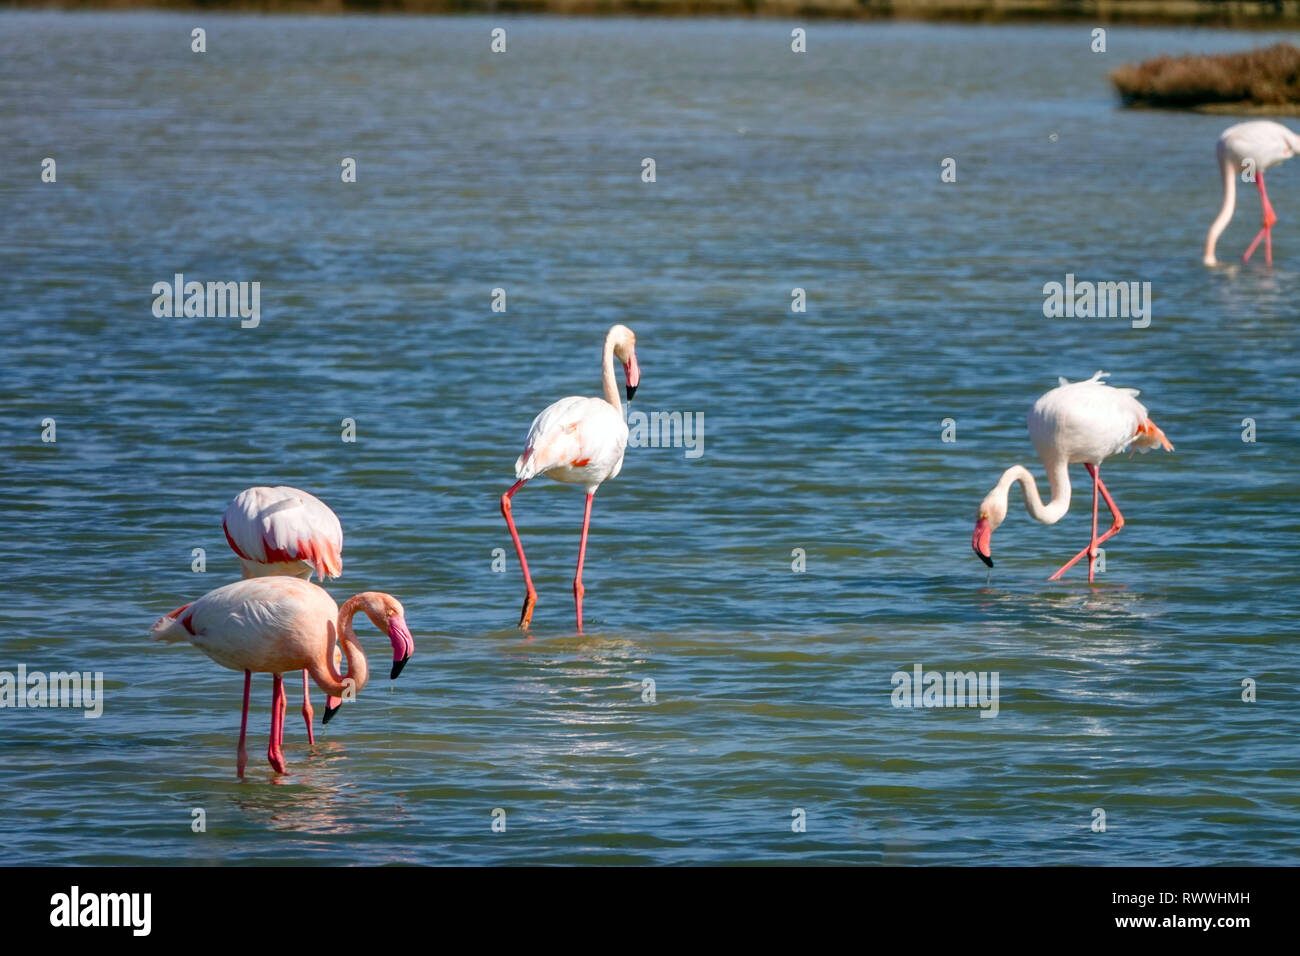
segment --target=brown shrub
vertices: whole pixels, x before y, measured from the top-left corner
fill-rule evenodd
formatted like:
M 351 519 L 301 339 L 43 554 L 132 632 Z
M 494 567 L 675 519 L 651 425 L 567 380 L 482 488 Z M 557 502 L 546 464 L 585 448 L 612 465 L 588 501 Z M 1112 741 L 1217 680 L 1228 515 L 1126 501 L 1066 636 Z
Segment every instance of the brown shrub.
M 1126 64 L 1113 71 L 1110 77 L 1126 105 L 1186 108 L 1210 104 L 1243 103 L 1265 106 L 1300 104 L 1300 49 L 1284 41 L 1275 45 L 1242 53 L 1219 55 L 1164 56 L 1136 64 Z

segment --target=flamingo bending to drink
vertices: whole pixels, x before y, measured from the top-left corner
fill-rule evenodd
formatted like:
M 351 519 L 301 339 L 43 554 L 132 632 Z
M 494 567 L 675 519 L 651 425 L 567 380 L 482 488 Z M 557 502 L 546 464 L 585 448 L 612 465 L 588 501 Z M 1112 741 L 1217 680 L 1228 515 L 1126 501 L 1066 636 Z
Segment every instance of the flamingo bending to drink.
M 352 625 L 353 618 L 360 609 L 389 638 L 395 652 L 390 678 L 397 678 L 413 651 L 413 641 L 405 620 L 402 605 L 390 595 L 380 592 L 364 592 L 348 599 L 340 609 L 325 590 L 301 578 L 282 576 L 251 578 L 220 587 L 164 616 L 154 623 L 150 634 L 155 641 L 191 643 L 225 668 L 244 671 L 244 692 L 238 755 L 238 775 L 243 778 L 247 757 L 245 745 L 252 672 L 268 672 L 274 674 L 271 730 L 267 758 L 277 773 L 285 773 L 282 745 L 286 701 L 282 676 L 285 671 L 305 670 L 326 694 L 339 698 L 359 692 L 368 682 L 368 665 Z M 347 674 L 339 675 L 334 650 L 340 643 L 347 660 Z
M 1061 377 L 1059 386 L 1040 396 L 1028 414 L 1028 429 L 1035 448 L 1047 471 L 1052 499 L 1044 506 L 1032 473 L 1018 464 L 1007 469 L 979 506 L 972 542 L 975 553 L 991 568 L 991 534 L 1007 517 L 1010 486 L 1018 481 L 1023 487 L 1026 509 L 1033 518 L 1045 524 L 1056 524 L 1068 511 L 1071 495 L 1068 465 L 1082 462 L 1093 479 L 1092 534 L 1090 543 L 1048 579 L 1055 581 L 1086 554 L 1089 560 L 1089 583 L 1093 581 L 1098 546 L 1123 528 L 1124 519 L 1098 474 L 1103 460 L 1129 447 L 1144 452 L 1159 445 L 1172 452 L 1173 446 L 1147 415 L 1147 409 L 1136 399 L 1137 389 L 1115 388 L 1100 381 L 1108 374 L 1099 371 L 1089 380 L 1071 383 Z M 1112 527 L 1099 537 L 1097 533 L 1099 491 L 1113 517 Z
M 1260 194 L 1262 210 L 1262 228 L 1244 254 L 1243 263 L 1248 261 L 1261 240 L 1265 241 L 1266 263 L 1271 265 L 1271 229 L 1278 220 L 1265 190 L 1264 171 L 1300 153 L 1300 137 L 1286 126 L 1270 120 L 1254 120 L 1233 125 L 1222 133 L 1216 146 L 1223 182 L 1222 206 L 1207 235 L 1202 262 L 1207 266 L 1216 266 L 1215 252 L 1217 241 L 1234 214 L 1236 198 L 1236 177 L 1253 168 L 1254 181 Z
M 240 560 L 244 578 L 274 575 L 290 575 L 308 579 L 314 570 L 320 582 L 341 576 L 343 536 L 340 522 L 335 513 L 318 498 L 302 490 L 287 486 L 259 486 L 247 489 L 234 498 L 223 513 L 222 525 L 227 541 Z M 313 711 L 309 698 L 308 674 L 305 669 L 302 673 L 303 700 L 302 711 L 310 743 L 314 744 Z M 338 700 L 327 696 L 324 722 L 328 722 L 338 710 Z

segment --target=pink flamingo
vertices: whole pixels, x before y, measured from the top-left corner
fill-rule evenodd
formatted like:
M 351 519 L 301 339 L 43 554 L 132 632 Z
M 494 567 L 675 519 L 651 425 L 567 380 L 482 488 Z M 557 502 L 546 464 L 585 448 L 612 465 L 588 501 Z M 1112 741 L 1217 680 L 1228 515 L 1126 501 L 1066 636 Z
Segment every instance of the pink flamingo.
M 1058 522 L 1069 509 L 1071 492 L 1067 465 L 1082 462 L 1093 480 L 1092 529 L 1091 543 L 1060 568 L 1049 580 L 1057 579 L 1086 554 L 1089 559 L 1089 582 L 1093 581 L 1098 546 L 1123 528 L 1124 519 L 1098 474 L 1101 461 L 1129 447 L 1144 452 L 1159 445 L 1172 452 L 1173 447 L 1161 430 L 1147 417 L 1147 409 L 1135 399 L 1139 390 L 1115 388 L 1100 381 L 1108 374 L 1098 371 L 1090 380 L 1070 383 L 1061 377 L 1059 386 L 1040 397 L 1029 412 L 1028 427 L 1034 447 L 1046 468 L 1051 489 L 1051 500 L 1044 506 L 1032 473 L 1018 464 L 1007 469 L 980 505 L 971 544 L 975 552 L 991 569 L 990 535 L 1007 517 L 1010 486 L 1018 481 L 1023 487 L 1026 509 L 1033 518 L 1048 525 Z M 1113 517 L 1112 527 L 1099 537 L 1097 533 L 1099 491 Z
M 224 512 L 222 522 L 227 541 L 240 560 L 244 578 L 274 575 L 290 575 L 310 579 L 313 570 L 321 581 L 341 576 L 343 536 L 339 519 L 332 510 L 316 497 L 304 491 L 286 486 L 248 488 L 234 498 Z M 313 712 L 309 695 L 308 674 L 305 669 L 302 673 L 303 702 L 302 711 L 310 743 L 314 745 Z M 328 723 L 338 709 L 338 700 L 327 696 L 324 722 Z
M 516 483 L 501 496 L 501 509 L 516 548 L 527 590 L 518 627 L 528 629 L 537 597 L 518 532 L 512 518 L 511 497 L 531 478 L 544 474 L 558 481 L 586 486 L 586 501 L 574 587 L 578 633 L 582 633 L 583 569 L 593 497 L 601 483 L 620 474 L 629 433 L 616 383 L 614 361 L 616 356 L 624 367 L 627 401 L 631 401 L 639 382 L 639 368 L 634 350 L 635 334 L 622 324 L 611 326 L 604 341 L 602 361 L 603 398 L 567 397 L 552 404 L 534 419 L 526 439 L 524 452 L 515 462 Z
M 395 653 L 390 679 L 398 677 L 414 649 L 401 603 L 383 592 L 363 592 L 348 599 L 340 609 L 323 588 L 296 577 L 277 576 L 242 580 L 214 590 L 160 618 L 151 628 L 152 639 L 169 643 L 190 642 L 223 667 L 244 672 L 244 692 L 238 755 L 238 776 L 243 777 L 247 759 L 245 744 L 252 672 L 268 672 L 274 674 L 271 730 L 267 758 L 277 773 L 285 773 L 282 745 L 286 702 L 282 676 L 285 671 L 306 670 L 326 694 L 339 698 L 359 692 L 368 682 L 368 665 L 351 623 L 358 610 L 363 610 L 376 627 L 388 635 Z M 338 674 L 334 649 L 341 643 L 348 665 L 347 675 Z
M 1217 144 L 1217 154 L 1223 181 L 1223 198 L 1221 208 L 1207 235 L 1203 260 L 1205 266 L 1216 266 L 1215 250 L 1218 239 L 1233 216 L 1236 199 L 1236 177 L 1245 170 L 1243 163 L 1253 167 L 1255 183 L 1260 194 L 1263 218 L 1261 229 L 1243 256 L 1243 262 L 1248 262 L 1262 238 L 1266 243 L 1266 263 L 1271 265 L 1271 229 L 1278 220 L 1266 192 L 1263 172 L 1300 152 L 1300 137 L 1282 124 L 1267 120 L 1254 120 L 1233 125 L 1222 133 Z

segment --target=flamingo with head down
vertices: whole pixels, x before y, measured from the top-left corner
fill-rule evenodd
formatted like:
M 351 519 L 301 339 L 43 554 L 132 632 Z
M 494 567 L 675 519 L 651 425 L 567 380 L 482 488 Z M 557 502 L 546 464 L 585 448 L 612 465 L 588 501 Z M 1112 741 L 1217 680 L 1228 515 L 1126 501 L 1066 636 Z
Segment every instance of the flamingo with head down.
M 1243 262 L 1248 262 L 1262 238 L 1265 242 L 1266 263 L 1271 265 L 1271 229 L 1278 220 L 1269 200 L 1265 187 L 1264 171 L 1300 153 L 1300 137 L 1286 126 L 1270 120 L 1254 120 L 1233 125 L 1222 133 L 1216 147 L 1222 178 L 1223 199 L 1219 213 L 1209 229 L 1206 240 L 1203 261 L 1206 266 L 1216 266 L 1215 251 L 1218 239 L 1230 221 L 1235 211 L 1237 176 L 1249 167 L 1253 169 L 1254 180 L 1260 195 L 1263 216 L 1261 229 L 1243 256 Z
M 231 501 L 223 514 L 222 525 L 227 541 L 240 560 L 243 578 L 277 575 L 290 575 L 308 579 L 314 571 L 321 582 L 341 576 L 343 536 L 340 522 L 335 513 L 319 499 L 304 491 L 288 486 L 259 486 L 244 490 Z M 308 672 L 302 672 L 303 699 L 302 712 L 310 743 L 314 744 L 313 711 L 309 697 Z M 338 710 L 338 700 L 328 696 L 323 721 L 327 723 Z
M 1101 381 L 1108 374 L 1099 371 L 1089 380 L 1071 383 L 1061 377 L 1059 386 L 1040 397 L 1029 412 L 1028 427 L 1034 447 L 1046 467 L 1052 499 L 1044 506 L 1031 472 L 1018 464 L 1007 469 L 979 506 L 972 541 L 974 552 L 991 568 L 991 534 L 1007 517 L 1010 486 L 1018 481 L 1022 485 L 1026 508 L 1032 518 L 1048 525 L 1058 522 L 1068 510 L 1072 493 L 1067 466 L 1082 462 L 1093 480 L 1091 543 L 1049 578 L 1054 581 L 1087 554 L 1089 561 L 1089 582 L 1093 582 L 1098 546 L 1122 529 L 1125 520 L 1099 476 L 1101 461 L 1128 448 L 1144 452 L 1159 445 L 1172 452 L 1173 446 L 1147 415 L 1147 409 L 1136 399 L 1137 389 L 1115 388 Z M 1097 533 L 1099 491 L 1113 517 L 1112 527 L 1099 537 Z
M 364 592 L 348 599 L 340 609 L 323 588 L 296 577 L 276 576 L 243 580 L 218 588 L 158 619 L 151 629 L 152 639 L 169 643 L 190 642 L 223 667 L 244 672 L 244 692 L 238 755 L 238 776 L 243 777 L 247 759 L 245 744 L 252 672 L 268 672 L 274 674 L 271 730 L 267 758 L 277 773 L 286 773 L 282 750 L 285 702 L 282 674 L 287 671 L 305 670 L 327 694 L 340 698 L 360 692 L 369 679 L 368 665 L 353 628 L 353 617 L 360 610 L 389 638 L 395 654 L 390 679 L 398 677 L 414 649 L 402 606 L 393 596 L 380 592 Z M 347 661 L 347 674 L 340 675 L 335 664 L 335 647 L 340 644 Z

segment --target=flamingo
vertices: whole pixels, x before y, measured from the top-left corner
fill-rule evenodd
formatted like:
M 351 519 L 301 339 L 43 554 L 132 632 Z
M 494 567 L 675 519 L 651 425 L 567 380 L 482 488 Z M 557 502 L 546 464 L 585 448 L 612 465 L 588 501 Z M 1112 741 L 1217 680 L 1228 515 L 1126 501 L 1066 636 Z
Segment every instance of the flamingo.
M 342 528 L 336 514 L 319 499 L 304 491 L 286 486 L 267 487 L 261 486 L 247 489 L 234 498 L 223 513 L 223 528 L 227 541 L 240 560 L 243 578 L 272 575 L 293 575 L 309 580 L 313 570 L 321 581 L 339 577 L 342 571 Z M 313 711 L 309 695 L 308 674 L 305 669 L 302 673 L 303 702 L 302 709 L 310 744 L 314 744 Z M 338 709 L 338 701 L 327 696 L 324 722 L 328 723 Z
M 500 497 L 501 510 L 511 534 L 527 589 L 518 627 L 528 630 L 537 598 L 520 538 L 512 516 L 511 498 L 530 479 L 544 474 L 557 481 L 585 486 L 586 500 L 577 566 L 573 585 L 578 632 L 582 633 L 584 590 L 582 576 L 593 498 L 601 483 L 620 474 L 629 433 L 616 383 L 614 364 L 615 356 L 624 366 L 626 399 L 630 402 L 640 381 L 633 331 L 618 323 L 610 328 L 604 340 L 602 363 L 603 397 L 566 397 L 554 403 L 536 416 L 529 430 L 524 450 L 515 463 L 516 483 Z
M 286 773 L 282 749 L 285 701 L 282 673 L 293 670 L 307 670 L 321 689 L 335 697 L 358 692 L 368 683 L 368 665 L 351 623 L 358 610 L 363 610 L 376 627 L 387 634 L 395 651 L 390 679 L 398 677 L 414 649 L 401 604 L 389 594 L 365 591 L 348 599 L 340 609 L 325 590 L 303 579 L 283 575 L 242 580 L 220 587 L 156 620 L 150 632 L 154 640 L 169 643 L 190 642 L 223 667 L 244 671 L 244 696 L 238 752 L 238 776 L 243 777 L 247 759 L 245 744 L 252 672 L 268 672 L 274 675 L 271 730 L 267 758 L 277 773 Z M 334 650 L 340 642 L 347 659 L 347 675 L 339 675 Z
M 1026 509 L 1033 518 L 1048 525 L 1058 522 L 1068 510 L 1071 494 L 1068 465 L 1082 462 L 1093 480 L 1091 543 L 1049 578 L 1055 581 L 1086 554 L 1089 560 L 1089 583 L 1093 581 L 1098 546 L 1118 532 L 1125 521 L 1098 473 L 1103 460 L 1129 447 L 1144 452 L 1158 446 L 1173 452 L 1173 445 L 1147 415 L 1147 409 L 1136 400 L 1139 390 L 1113 387 L 1101 381 L 1109 374 L 1099 371 L 1089 380 L 1071 383 L 1060 377 L 1059 386 L 1039 397 L 1028 414 L 1028 428 L 1032 442 L 1047 471 L 1052 499 L 1044 506 L 1031 471 L 1017 464 L 1007 469 L 979 506 L 972 541 L 973 550 L 989 568 L 993 567 L 990 547 L 991 533 L 1006 519 L 1010 486 L 1018 480 L 1023 487 Z M 1098 538 L 1098 491 L 1114 518 L 1111 528 Z
M 1206 266 L 1216 266 L 1215 250 L 1218 239 L 1234 214 L 1236 198 L 1236 179 L 1247 159 L 1253 163 L 1255 180 L 1260 195 L 1262 210 L 1262 228 L 1244 254 L 1243 263 L 1248 261 L 1261 240 L 1265 240 L 1266 262 L 1271 265 L 1271 230 L 1277 219 L 1265 189 L 1264 171 L 1300 152 L 1300 137 L 1286 126 L 1270 120 L 1256 120 L 1236 124 L 1224 130 L 1217 143 L 1217 154 L 1223 180 L 1223 198 L 1221 208 L 1207 234 L 1203 261 Z

